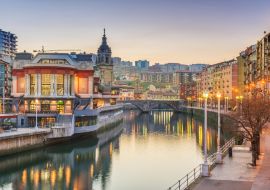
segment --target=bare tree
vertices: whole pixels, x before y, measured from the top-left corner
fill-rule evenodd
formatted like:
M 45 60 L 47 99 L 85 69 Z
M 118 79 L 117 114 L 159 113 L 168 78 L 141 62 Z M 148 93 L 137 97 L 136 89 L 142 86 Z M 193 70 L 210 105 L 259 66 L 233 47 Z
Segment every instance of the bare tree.
M 256 167 L 256 160 L 259 159 L 260 149 L 260 135 L 262 130 L 266 125 L 270 118 L 270 104 L 269 97 L 265 97 L 264 94 L 263 94 L 258 91 L 254 91 L 250 96 L 243 99 L 242 103 L 239 103 L 238 109 L 237 112 L 233 112 L 228 116 L 237 122 L 237 126 L 233 126 L 230 130 L 239 134 L 245 138 L 247 140 L 251 142 L 252 160 L 252 165 Z

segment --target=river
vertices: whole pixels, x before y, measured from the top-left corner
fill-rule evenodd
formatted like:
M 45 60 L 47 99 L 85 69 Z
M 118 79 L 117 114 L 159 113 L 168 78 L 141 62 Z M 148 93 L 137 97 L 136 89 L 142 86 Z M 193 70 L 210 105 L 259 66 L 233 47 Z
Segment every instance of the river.
M 142 114 L 137 111 L 126 111 L 124 114 L 124 119 L 122 123 L 112 129 L 98 135 L 98 138 L 92 138 L 83 139 L 43 148 L 6 157 L 0 159 L 0 189 L 7 190 L 12 189 L 16 190 L 31 189 L 64 189 L 85 190 L 89 189 L 100 190 L 163 190 L 167 188 L 203 161 L 203 121 L 188 115 L 182 114 L 177 114 L 170 111 L 153 111 L 148 114 Z M 216 142 L 217 136 L 216 125 L 210 123 L 207 132 L 207 147 L 209 152 L 214 152 L 216 149 Z

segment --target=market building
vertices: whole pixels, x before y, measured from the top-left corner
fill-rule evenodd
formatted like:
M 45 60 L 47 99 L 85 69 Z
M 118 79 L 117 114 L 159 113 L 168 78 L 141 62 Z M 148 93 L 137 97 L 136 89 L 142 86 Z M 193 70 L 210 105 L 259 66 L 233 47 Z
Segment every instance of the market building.
M 25 52 L 18 55 L 13 64 L 12 79 L 12 90 L 11 94 L 14 98 L 13 111 L 20 114 L 17 125 L 21 127 L 25 126 L 34 127 L 36 124 L 40 127 L 48 127 L 68 123 L 72 126 L 74 122 L 76 133 L 76 127 L 79 127 L 77 131 L 88 132 L 82 127 L 96 125 L 98 120 L 104 116 L 109 114 L 118 113 L 120 109 L 114 110 L 112 106 L 115 105 L 119 94 L 118 88 L 112 86 L 112 75 L 111 50 L 107 44 L 105 33 L 104 33 L 101 46 L 99 48 L 97 58 L 97 63 L 93 62 L 93 56 L 89 54 L 47 53 L 39 53 L 33 57 L 29 55 Z M 97 72 L 95 73 L 94 65 L 97 65 Z M 106 108 L 106 113 L 103 113 L 103 108 Z
M 80 64 L 71 58 L 70 54 L 48 53 L 40 53 L 26 63 L 25 61 L 21 64 L 20 60 L 15 61 L 12 75 L 12 96 L 17 98 L 18 106 L 13 108 L 18 112 L 26 114 L 27 119 L 27 124 L 30 126 L 34 126 L 36 118 L 34 117 L 36 110 L 38 113 L 40 125 L 47 125 L 55 123 L 58 114 L 72 114 L 75 106 L 75 98 L 86 99 L 92 97 L 93 93 L 93 77 L 94 71 L 92 66 L 87 66 L 84 64 Z

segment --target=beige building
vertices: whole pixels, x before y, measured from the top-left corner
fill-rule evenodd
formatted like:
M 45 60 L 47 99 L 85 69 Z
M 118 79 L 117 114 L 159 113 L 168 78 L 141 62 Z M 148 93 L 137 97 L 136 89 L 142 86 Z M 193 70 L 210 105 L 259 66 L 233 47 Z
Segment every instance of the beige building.
M 257 43 L 257 60 L 256 69 L 255 82 L 257 86 L 257 87 L 264 88 L 263 90 L 268 92 L 269 94 L 270 84 L 270 42 L 270 33 L 268 33 L 259 41 Z M 264 81 L 263 84 L 262 83 L 262 81 Z M 265 85 L 263 86 L 259 86 L 261 85 Z
M 217 93 L 221 93 L 222 97 L 227 97 L 230 99 L 232 99 L 239 95 L 239 89 L 237 88 L 238 82 L 238 68 L 237 61 L 235 60 L 231 60 L 227 61 L 212 65 L 210 65 L 197 75 L 197 98 L 202 97 L 202 96 L 204 92 L 208 92 L 209 96 L 209 98 L 215 98 Z

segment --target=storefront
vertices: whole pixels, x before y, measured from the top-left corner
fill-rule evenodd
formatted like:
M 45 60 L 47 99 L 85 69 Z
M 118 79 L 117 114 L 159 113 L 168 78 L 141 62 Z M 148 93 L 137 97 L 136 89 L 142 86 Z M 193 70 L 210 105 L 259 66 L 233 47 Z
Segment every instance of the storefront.
M 44 128 L 54 126 L 56 122 L 56 117 L 51 117 L 45 116 L 47 117 L 38 117 L 37 119 L 38 127 L 40 128 Z M 28 117 L 28 126 L 31 127 L 35 127 L 36 123 L 36 117 Z

